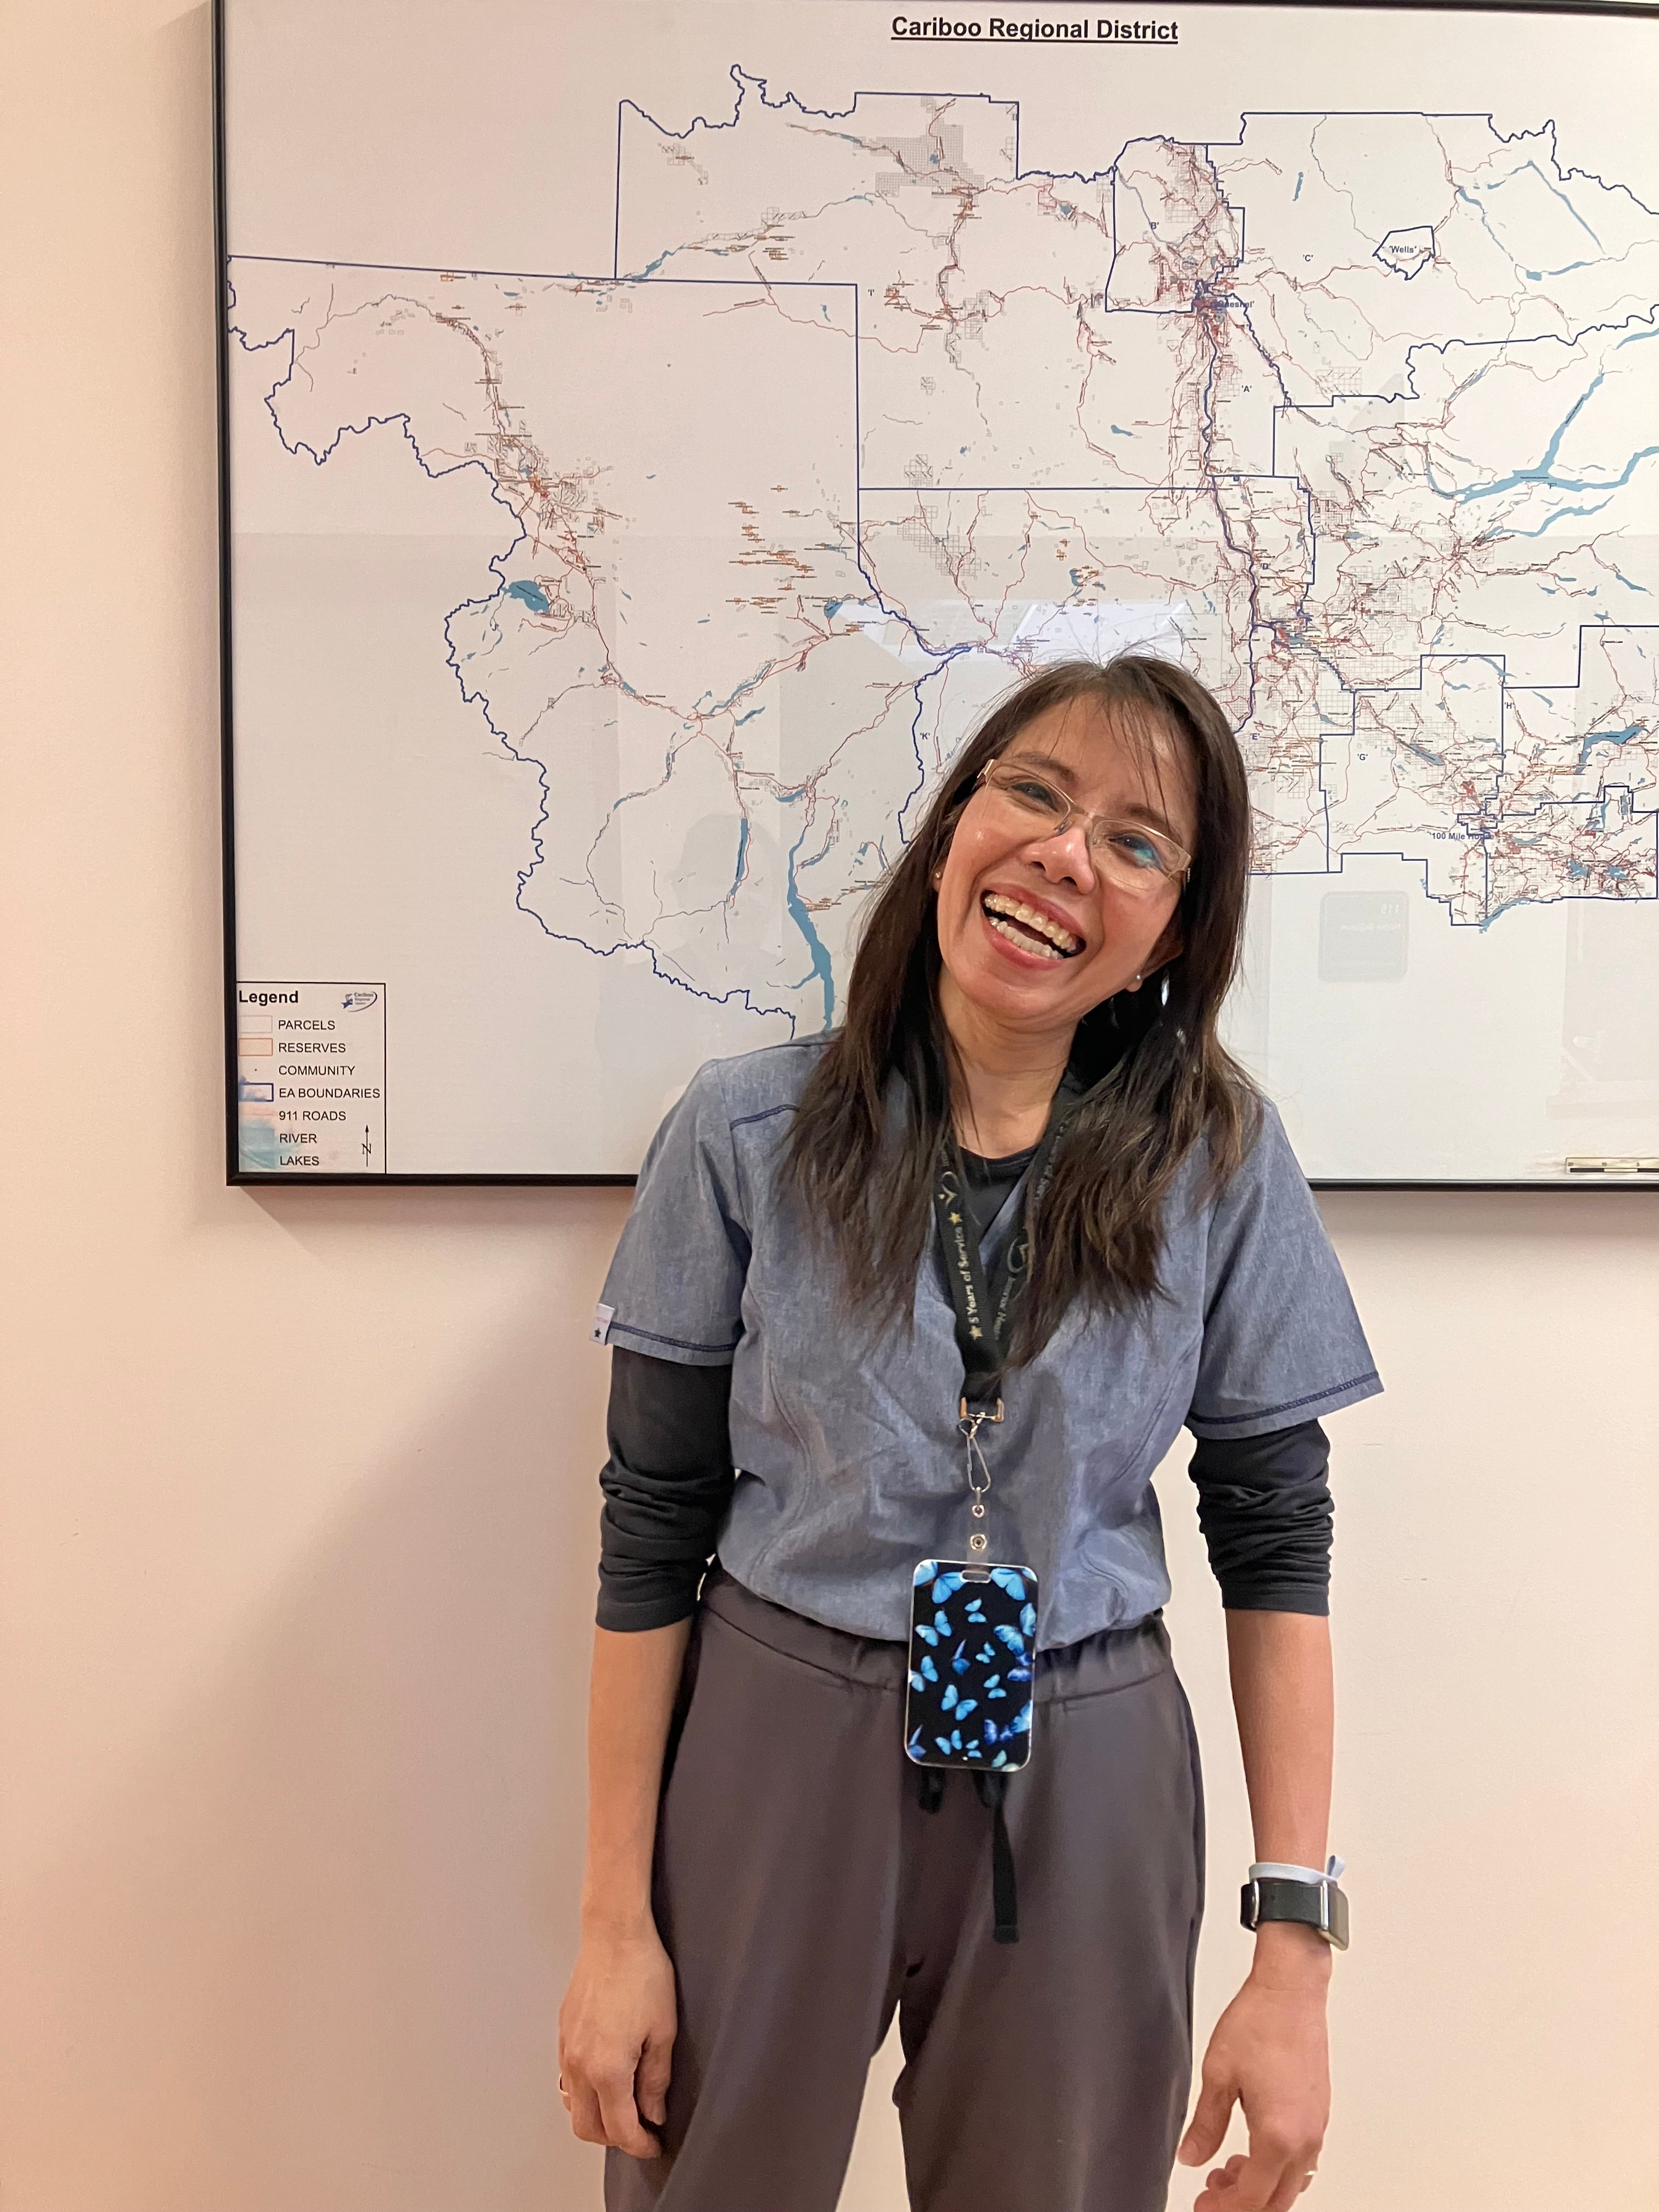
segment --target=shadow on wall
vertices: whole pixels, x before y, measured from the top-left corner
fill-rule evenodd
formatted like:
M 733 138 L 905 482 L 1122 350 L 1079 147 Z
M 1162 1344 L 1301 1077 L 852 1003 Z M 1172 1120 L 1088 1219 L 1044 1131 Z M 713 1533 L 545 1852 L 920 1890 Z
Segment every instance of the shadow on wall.
M 574 1946 L 584 1793 L 580 1761 L 598 1510 L 593 1458 L 607 1365 L 568 1328 L 553 1328 L 550 1291 L 461 1399 L 356 1481 L 328 1534 L 288 1566 L 276 1593 L 119 1793 L 96 1805 L 25 1917 L 58 1966 L 74 1961 L 61 2021 L 38 2031 L 106 2043 L 78 2055 L 74 2078 L 99 2087 L 98 2109 L 64 2118 L 108 2145 L 112 2167 L 99 2198 L 137 2212 L 498 2212 L 598 2205 L 599 2154 L 572 2142 L 556 2093 L 556 2008 Z M 262 1201 L 304 1243 L 380 1229 L 430 1230 L 433 1197 L 447 1227 L 524 1214 L 526 1194 L 334 1194 L 325 1224 L 311 1194 Z M 331 1447 L 300 1390 L 242 1437 L 252 1482 Z M 559 1193 L 561 1216 L 597 1214 L 601 1193 Z M 550 1257 L 568 1287 L 569 1243 Z M 69 2161 L 88 2180 L 86 2139 Z

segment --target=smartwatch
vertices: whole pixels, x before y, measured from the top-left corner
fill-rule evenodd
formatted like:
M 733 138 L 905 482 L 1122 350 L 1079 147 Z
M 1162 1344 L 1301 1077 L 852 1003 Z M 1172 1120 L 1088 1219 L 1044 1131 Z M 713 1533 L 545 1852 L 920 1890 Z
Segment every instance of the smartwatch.
M 1253 1931 L 1267 1923 L 1284 1922 L 1307 1926 L 1336 1949 L 1346 1949 L 1349 1941 L 1349 1902 L 1338 1884 L 1345 1863 L 1333 1856 L 1324 1872 L 1304 1867 L 1269 1863 L 1253 1864 L 1241 1893 L 1241 1924 Z

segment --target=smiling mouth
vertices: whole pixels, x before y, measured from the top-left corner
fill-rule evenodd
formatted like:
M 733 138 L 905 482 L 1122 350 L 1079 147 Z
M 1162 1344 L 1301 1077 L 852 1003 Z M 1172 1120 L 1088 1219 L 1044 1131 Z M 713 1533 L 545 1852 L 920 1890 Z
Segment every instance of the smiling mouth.
M 1000 893 L 986 892 L 980 903 L 988 926 L 1023 951 L 1059 961 L 1074 957 L 1084 949 L 1084 941 L 1053 920 L 1021 902 Z

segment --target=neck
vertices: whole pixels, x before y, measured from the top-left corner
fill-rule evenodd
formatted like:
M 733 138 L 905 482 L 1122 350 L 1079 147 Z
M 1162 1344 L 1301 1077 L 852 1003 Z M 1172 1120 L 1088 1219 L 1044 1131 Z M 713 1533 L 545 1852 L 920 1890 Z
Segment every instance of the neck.
M 947 971 L 939 980 L 940 1012 L 957 1057 L 953 1073 L 954 1121 L 957 1139 L 970 1150 L 989 1158 L 1005 1157 L 1038 1142 L 1045 1128 L 1054 1093 L 1066 1070 L 1075 1027 L 1036 1033 L 1008 1029 L 963 998 Z

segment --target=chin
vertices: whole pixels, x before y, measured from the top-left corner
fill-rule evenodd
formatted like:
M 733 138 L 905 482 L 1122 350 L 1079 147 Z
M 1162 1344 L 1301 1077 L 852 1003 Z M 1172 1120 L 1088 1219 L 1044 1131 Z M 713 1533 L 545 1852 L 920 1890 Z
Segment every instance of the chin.
M 1075 978 L 1035 970 L 1018 971 L 993 956 L 992 961 L 970 961 L 951 971 L 961 996 L 983 1014 L 1007 1021 L 1035 1020 L 1044 1024 L 1078 1020 L 1091 1008 L 1076 1005 Z

